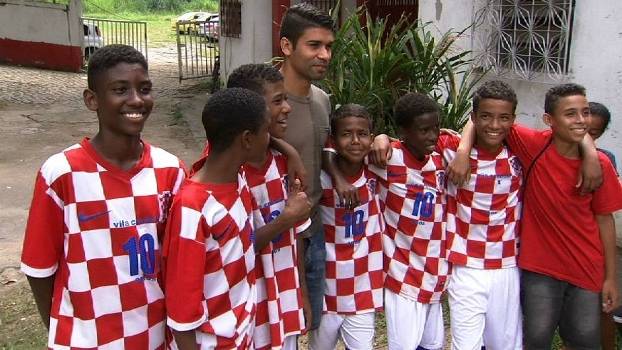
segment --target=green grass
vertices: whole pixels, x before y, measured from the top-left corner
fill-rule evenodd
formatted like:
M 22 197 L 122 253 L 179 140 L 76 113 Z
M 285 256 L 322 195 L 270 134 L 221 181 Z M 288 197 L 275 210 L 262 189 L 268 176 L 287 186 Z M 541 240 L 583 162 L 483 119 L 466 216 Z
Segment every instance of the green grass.
M 162 47 L 175 43 L 176 39 L 174 30 L 171 26 L 178 16 L 185 12 L 192 11 L 199 11 L 218 12 L 218 0 L 193 0 L 189 1 L 167 0 L 141 0 L 133 1 L 111 0 L 84 0 L 84 17 L 104 19 L 140 21 L 147 22 L 147 34 L 149 47 Z

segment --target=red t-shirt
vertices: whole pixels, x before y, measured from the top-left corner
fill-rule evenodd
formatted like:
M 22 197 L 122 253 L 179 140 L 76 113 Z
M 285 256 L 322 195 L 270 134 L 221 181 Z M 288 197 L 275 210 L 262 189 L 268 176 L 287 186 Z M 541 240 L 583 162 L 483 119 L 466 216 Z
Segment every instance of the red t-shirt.
M 607 215 L 622 208 L 622 188 L 613 168 L 606 156 L 599 152 L 599 157 L 603 171 L 603 185 L 591 194 L 581 195 L 575 186 L 582 160 L 578 159 L 568 159 L 559 154 L 554 144 L 548 145 L 552 136 L 550 130 L 535 130 L 518 125 L 514 125 L 507 139 L 510 147 L 523 164 L 526 176 L 536 156 L 546 147 L 546 149 L 538 159 L 525 180 L 526 184 L 524 195 L 519 267 L 566 281 L 579 287 L 597 292 L 601 290 L 605 271 L 603 248 L 595 215 Z

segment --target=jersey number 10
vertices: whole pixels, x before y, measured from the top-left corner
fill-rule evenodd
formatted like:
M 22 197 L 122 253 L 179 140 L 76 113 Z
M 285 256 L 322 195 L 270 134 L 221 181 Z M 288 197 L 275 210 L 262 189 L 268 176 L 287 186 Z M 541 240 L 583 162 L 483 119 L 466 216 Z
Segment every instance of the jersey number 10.
M 138 274 L 138 265 L 140 259 L 140 266 L 143 274 L 148 275 L 153 274 L 155 270 L 156 259 L 155 256 L 155 244 L 153 236 L 150 234 L 143 234 L 140 238 L 134 237 L 130 238 L 123 246 L 123 249 L 128 252 L 130 263 L 130 275 L 134 276 Z

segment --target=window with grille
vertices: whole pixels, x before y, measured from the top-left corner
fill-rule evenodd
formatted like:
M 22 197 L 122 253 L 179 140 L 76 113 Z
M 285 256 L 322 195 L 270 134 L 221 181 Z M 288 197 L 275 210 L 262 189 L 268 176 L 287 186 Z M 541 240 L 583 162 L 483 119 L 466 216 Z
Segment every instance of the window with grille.
M 485 0 L 482 8 L 475 13 L 474 25 L 475 52 L 480 51 L 475 60 L 482 68 L 491 69 L 498 74 L 512 73 L 529 80 L 539 76 L 543 73 L 553 78 L 559 78 L 567 74 L 573 15 L 574 0 Z
M 241 0 L 220 0 L 220 36 L 225 37 L 230 37 L 239 38 L 241 34 Z

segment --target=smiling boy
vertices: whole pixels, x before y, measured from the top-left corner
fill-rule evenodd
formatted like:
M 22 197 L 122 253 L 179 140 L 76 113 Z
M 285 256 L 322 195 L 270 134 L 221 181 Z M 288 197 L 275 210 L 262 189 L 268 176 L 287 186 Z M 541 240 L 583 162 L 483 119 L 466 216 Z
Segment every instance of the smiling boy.
M 84 92 L 84 101 L 88 109 L 97 113 L 99 128 L 97 134 L 49 158 L 42 166 L 37 177 L 22 253 L 22 270 L 28 277 L 41 317 L 49 329 L 48 348 L 165 349 L 165 318 L 164 297 L 160 282 L 160 244 L 171 198 L 177 191 L 184 177 L 183 167 L 178 158 L 141 140 L 140 134 L 153 106 L 152 87 L 144 57 L 132 47 L 123 45 L 110 45 L 100 49 L 90 58 L 88 72 L 88 88 Z

